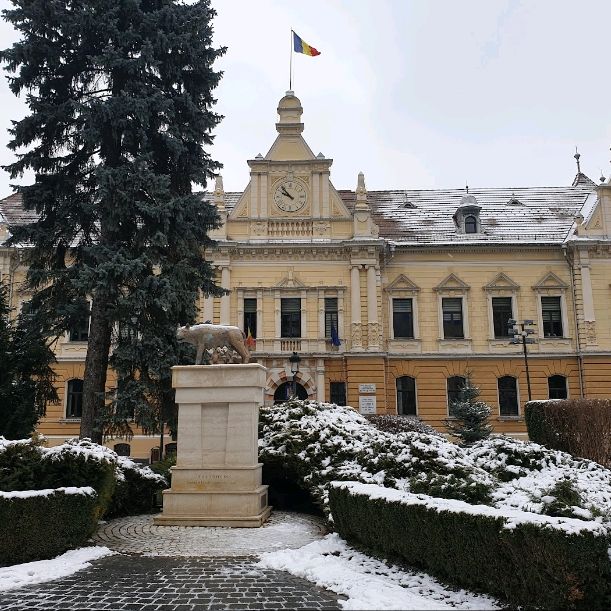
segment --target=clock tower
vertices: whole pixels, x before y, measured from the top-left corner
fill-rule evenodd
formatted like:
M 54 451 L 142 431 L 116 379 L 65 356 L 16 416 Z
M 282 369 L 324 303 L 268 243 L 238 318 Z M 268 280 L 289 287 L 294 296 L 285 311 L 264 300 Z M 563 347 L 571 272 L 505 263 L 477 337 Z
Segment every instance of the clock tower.
M 332 162 L 321 153 L 315 155 L 303 137 L 302 108 L 300 101 L 292 91 L 287 91 L 277 107 L 279 119 L 276 125 L 277 137 L 266 155 L 259 155 L 247 162 L 250 168 L 250 182 L 236 204 L 229 217 L 231 224 L 239 234 L 254 242 L 271 240 L 299 239 L 308 240 L 347 239 L 353 236 L 353 217 L 329 179 Z

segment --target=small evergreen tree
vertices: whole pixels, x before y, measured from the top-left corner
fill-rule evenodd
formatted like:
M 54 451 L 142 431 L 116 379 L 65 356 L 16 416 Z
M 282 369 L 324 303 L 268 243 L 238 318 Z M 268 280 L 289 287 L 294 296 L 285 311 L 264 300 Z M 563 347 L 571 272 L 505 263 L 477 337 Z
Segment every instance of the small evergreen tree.
M 44 413 L 47 402 L 57 402 L 58 398 L 53 384 L 54 376 L 52 365 L 55 361 L 54 354 L 47 344 L 41 329 L 34 324 L 27 313 L 20 314 L 13 325 L 10 321 L 10 309 L 8 301 L 8 287 L 0 283 L 0 435 L 10 439 L 18 439 L 28 437 L 33 432 L 39 417 Z
M 450 404 L 449 408 L 450 414 L 453 418 L 445 421 L 448 431 L 454 436 L 459 438 L 464 446 L 489 437 L 493 429 L 489 421 L 491 409 L 486 403 L 477 400 L 480 394 L 479 388 L 471 383 L 471 376 L 467 374 L 464 386 L 460 390 L 457 399 Z

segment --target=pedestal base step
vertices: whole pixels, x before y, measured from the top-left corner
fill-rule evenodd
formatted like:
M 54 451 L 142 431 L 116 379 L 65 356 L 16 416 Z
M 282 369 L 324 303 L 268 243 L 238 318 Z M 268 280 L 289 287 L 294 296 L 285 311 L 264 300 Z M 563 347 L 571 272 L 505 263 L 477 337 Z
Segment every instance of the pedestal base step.
M 153 521 L 155 525 L 168 526 L 216 527 L 258 528 L 262 526 L 270 516 L 272 508 L 268 505 L 260 514 L 253 516 L 236 517 L 184 515 L 169 515 L 165 513 L 155 517 Z

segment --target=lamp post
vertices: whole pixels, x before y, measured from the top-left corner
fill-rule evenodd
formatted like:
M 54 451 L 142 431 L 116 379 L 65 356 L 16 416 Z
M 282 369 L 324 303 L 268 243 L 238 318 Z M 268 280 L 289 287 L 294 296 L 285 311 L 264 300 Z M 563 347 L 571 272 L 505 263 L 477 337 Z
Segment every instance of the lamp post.
M 528 396 L 528 400 L 532 401 L 530 379 L 528 361 L 528 357 L 527 344 L 534 344 L 536 340 L 528 336 L 535 334 L 535 330 L 529 327 L 535 326 L 534 320 L 524 320 L 520 322 L 513 319 L 508 320 L 509 328 L 509 333 L 513 335 L 513 339 L 511 339 L 510 343 L 515 344 L 522 344 L 527 382 Z
M 299 365 L 301 358 L 295 350 L 289 359 L 291 365 L 292 381 L 292 397 L 290 398 L 295 398 L 297 395 L 296 376 L 299 371 Z

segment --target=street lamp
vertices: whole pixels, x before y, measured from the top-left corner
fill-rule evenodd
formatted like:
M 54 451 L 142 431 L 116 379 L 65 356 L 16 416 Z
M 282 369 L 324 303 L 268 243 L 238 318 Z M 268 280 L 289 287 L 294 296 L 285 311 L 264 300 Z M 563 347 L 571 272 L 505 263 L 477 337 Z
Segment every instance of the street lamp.
M 510 343 L 515 344 L 522 344 L 524 357 L 528 392 L 528 400 L 532 401 L 530 379 L 528 361 L 528 357 L 527 344 L 533 344 L 536 342 L 535 338 L 528 337 L 535 334 L 535 330 L 529 327 L 535 326 L 534 320 L 524 320 L 520 322 L 513 319 L 508 320 L 509 328 L 509 333 L 514 336 Z
M 296 376 L 299 371 L 299 365 L 301 358 L 295 350 L 292 355 L 288 358 L 291 364 L 292 382 L 292 398 L 296 398 L 297 394 Z

